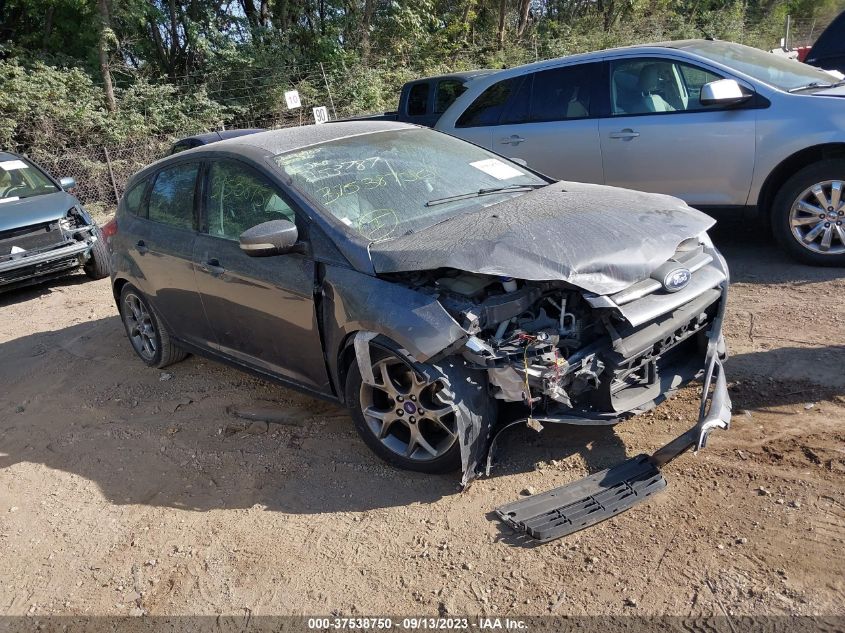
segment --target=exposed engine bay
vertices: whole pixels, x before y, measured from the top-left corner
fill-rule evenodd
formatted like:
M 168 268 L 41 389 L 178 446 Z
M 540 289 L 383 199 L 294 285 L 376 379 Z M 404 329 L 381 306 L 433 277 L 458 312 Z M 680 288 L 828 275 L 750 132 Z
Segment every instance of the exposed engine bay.
M 700 374 L 706 342 L 706 331 L 718 312 L 721 293 L 711 287 L 684 304 L 646 323 L 634 325 L 612 304 L 606 306 L 593 295 L 563 282 L 536 282 L 444 269 L 402 275 L 403 281 L 417 291 L 432 294 L 470 336 L 460 353 L 478 369 L 486 369 L 494 398 L 504 401 L 524 403 L 528 416 L 541 420 L 588 424 L 610 424 L 652 407 L 665 397 L 666 393 Z M 689 251 L 700 257 L 704 249 L 696 243 Z

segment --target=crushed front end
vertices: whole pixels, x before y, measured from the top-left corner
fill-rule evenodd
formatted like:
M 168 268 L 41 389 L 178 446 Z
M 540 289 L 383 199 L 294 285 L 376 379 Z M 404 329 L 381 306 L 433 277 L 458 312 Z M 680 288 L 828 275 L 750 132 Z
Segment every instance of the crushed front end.
M 64 216 L 52 220 L 8 229 L 0 232 L 0 291 L 72 272 L 85 264 L 91 256 L 91 250 L 98 237 L 95 223 L 84 209 L 77 205 L 68 210 Z
M 498 433 L 522 421 L 539 428 L 544 424 L 612 425 L 655 407 L 673 392 L 694 379 L 704 379 L 704 388 L 699 417 L 689 431 L 650 456 L 639 456 L 609 473 L 600 473 L 582 481 L 570 504 L 579 518 L 567 518 L 557 502 L 568 496 L 559 490 L 537 508 L 542 516 L 551 508 L 555 529 L 534 533 L 534 537 L 545 541 L 594 523 L 632 505 L 666 484 L 658 469 L 690 448 L 701 448 L 713 428 L 727 429 L 730 422 L 730 403 L 721 364 L 727 353 L 721 330 L 728 287 L 728 268 L 706 234 L 683 241 L 672 256 L 649 276 L 611 295 L 598 295 L 562 282 L 526 281 L 455 271 L 420 273 L 414 284 L 418 289 L 436 293 L 437 300 L 470 335 L 459 352 L 473 367 L 486 370 L 494 398 L 524 405 L 524 418 L 499 427 Z M 480 438 L 464 454 L 464 484 L 488 469 L 497 438 L 496 431 L 489 438 Z M 515 528 L 532 534 L 517 509 L 507 507 L 499 514 Z M 612 509 L 595 500 L 606 497 Z M 531 498 L 517 503 L 534 505 Z

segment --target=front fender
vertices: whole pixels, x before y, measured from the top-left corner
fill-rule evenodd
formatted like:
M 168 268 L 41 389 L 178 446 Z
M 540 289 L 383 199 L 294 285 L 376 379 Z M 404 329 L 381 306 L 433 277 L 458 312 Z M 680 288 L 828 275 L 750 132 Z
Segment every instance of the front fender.
M 359 331 L 364 330 L 385 336 L 407 351 L 416 361 L 425 362 L 448 349 L 454 349 L 468 338 L 468 334 L 446 311 L 434 297 L 410 289 L 351 269 L 336 267 L 327 267 L 322 283 L 322 303 L 321 314 L 325 335 L 326 352 L 331 366 L 332 377 L 336 386 L 340 387 L 338 360 L 350 336 Z

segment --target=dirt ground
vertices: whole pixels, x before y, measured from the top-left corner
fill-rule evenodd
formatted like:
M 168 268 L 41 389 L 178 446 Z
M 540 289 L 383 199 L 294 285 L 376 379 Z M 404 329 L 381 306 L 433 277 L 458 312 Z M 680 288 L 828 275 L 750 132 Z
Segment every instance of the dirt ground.
M 377 460 L 358 439 L 344 410 L 196 357 L 161 371 L 146 368 L 132 353 L 117 316 L 107 280 L 91 283 L 81 276 L 0 296 L 0 614 L 346 614 L 642 615 L 845 614 L 845 276 L 840 269 L 813 269 L 788 262 L 750 227 L 737 223 L 718 228 L 714 236 L 731 263 L 734 280 L 726 329 L 732 354 L 728 369 L 735 412 L 731 432 L 714 434 L 705 452 L 683 456 L 665 469 L 668 490 L 629 512 L 575 535 L 538 547 L 519 546 L 490 512 L 528 488 L 540 491 L 567 483 L 630 456 L 654 449 L 689 426 L 696 412 L 697 390 L 692 386 L 653 412 L 612 429 L 553 428 L 512 432 L 493 475 L 459 494 L 456 476 L 431 477 L 396 471 Z M 251 425 L 235 413 L 275 411 L 277 423 Z

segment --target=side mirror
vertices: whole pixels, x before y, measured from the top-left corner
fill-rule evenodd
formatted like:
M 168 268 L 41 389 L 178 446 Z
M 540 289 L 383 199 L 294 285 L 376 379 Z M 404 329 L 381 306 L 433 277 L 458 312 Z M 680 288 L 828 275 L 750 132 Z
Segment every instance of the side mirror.
M 269 256 L 301 251 L 301 246 L 298 240 L 298 231 L 296 225 L 287 220 L 272 220 L 255 226 L 242 233 L 239 239 L 240 248 L 248 255 L 254 257 Z
M 700 94 L 700 102 L 702 106 L 719 105 L 733 105 L 742 103 L 750 99 L 754 94 L 745 89 L 736 81 L 732 79 L 721 79 L 703 85 Z
M 524 167 L 528 167 L 528 164 L 526 160 L 521 158 L 515 157 L 508 157 L 510 161 L 520 165 L 520 166 Z
M 63 190 L 68 191 L 76 187 L 76 182 L 74 178 L 70 177 L 62 177 L 59 181 L 60 186 Z

